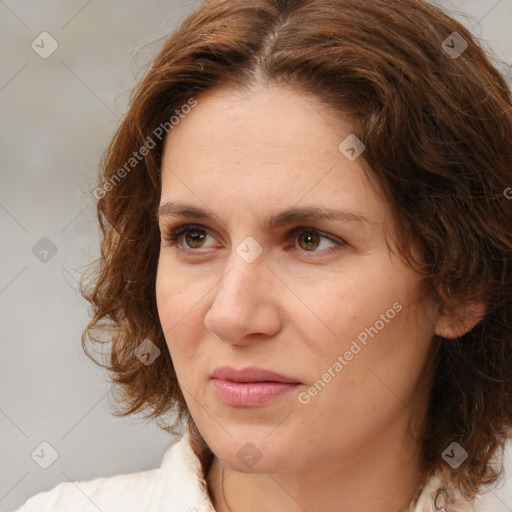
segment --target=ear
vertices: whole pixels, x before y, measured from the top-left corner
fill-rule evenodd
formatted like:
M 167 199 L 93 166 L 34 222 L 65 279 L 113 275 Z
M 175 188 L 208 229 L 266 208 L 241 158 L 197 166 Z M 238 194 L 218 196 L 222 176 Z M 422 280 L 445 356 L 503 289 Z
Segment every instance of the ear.
M 480 302 L 457 307 L 459 308 L 450 309 L 446 306 L 442 306 L 439 310 L 434 332 L 440 337 L 452 339 L 461 337 L 475 327 L 485 315 L 486 311 L 486 306 L 484 302 Z

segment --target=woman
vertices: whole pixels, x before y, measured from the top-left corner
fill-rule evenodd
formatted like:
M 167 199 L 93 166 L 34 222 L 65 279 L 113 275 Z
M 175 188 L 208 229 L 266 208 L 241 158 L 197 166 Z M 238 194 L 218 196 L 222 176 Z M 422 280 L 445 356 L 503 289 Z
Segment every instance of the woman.
M 172 432 L 183 419 L 187 427 L 184 437 L 164 454 L 161 469 L 60 485 L 31 499 L 18 510 L 102 510 L 275 511 L 478 511 L 477 497 L 501 476 L 501 454 L 512 425 L 512 204 L 506 192 L 512 184 L 512 96 L 505 82 L 468 31 L 437 8 L 421 0 L 293 0 L 211 0 L 191 15 L 167 42 L 135 92 L 131 105 L 109 148 L 95 192 L 102 234 L 101 257 L 82 293 L 94 305 L 94 316 L 84 331 L 83 345 L 111 341 L 110 361 L 104 363 L 118 387 L 125 414 L 141 411 L 162 422 L 165 412 L 177 412 L 174 424 L 161 426 Z

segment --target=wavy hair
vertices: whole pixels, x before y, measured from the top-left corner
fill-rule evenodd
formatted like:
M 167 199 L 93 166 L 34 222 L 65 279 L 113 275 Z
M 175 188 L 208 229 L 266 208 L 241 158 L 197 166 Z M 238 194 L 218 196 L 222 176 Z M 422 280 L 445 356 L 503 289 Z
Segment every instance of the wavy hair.
M 146 418 L 162 419 L 168 410 L 177 413 L 174 424 L 161 427 L 171 431 L 185 418 L 193 432 L 194 450 L 205 468 L 212 455 L 196 429 L 179 386 L 157 313 L 155 283 L 160 241 L 156 212 L 161 194 L 161 161 L 165 135 L 172 137 L 173 124 L 203 92 L 218 86 L 248 87 L 257 82 L 285 84 L 315 96 L 333 112 L 353 119 L 353 132 L 366 145 L 364 156 L 390 205 L 399 229 L 396 244 L 402 258 L 421 274 L 426 290 L 448 309 L 482 300 L 487 304 L 486 316 L 470 331 L 456 339 L 434 338 L 432 356 L 434 374 L 428 411 L 420 443 L 425 479 L 446 466 L 441 453 L 455 440 L 468 452 L 468 459 L 449 476 L 464 494 L 474 497 L 484 485 L 495 483 L 502 474 L 501 454 L 512 427 L 512 187 L 512 96 L 506 82 L 471 32 L 435 6 L 421 0 L 209 0 L 188 16 L 168 39 L 133 92 L 127 112 L 102 159 L 101 172 L 94 192 L 101 231 L 100 257 L 91 264 L 91 274 L 81 282 L 81 294 L 92 304 L 92 318 L 82 334 L 82 345 L 89 356 L 109 371 L 122 408 L 120 416 L 142 411 Z M 140 362 L 135 349 L 147 338 L 162 351 L 150 366 Z M 88 349 L 108 345 L 108 361 L 97 361 Z

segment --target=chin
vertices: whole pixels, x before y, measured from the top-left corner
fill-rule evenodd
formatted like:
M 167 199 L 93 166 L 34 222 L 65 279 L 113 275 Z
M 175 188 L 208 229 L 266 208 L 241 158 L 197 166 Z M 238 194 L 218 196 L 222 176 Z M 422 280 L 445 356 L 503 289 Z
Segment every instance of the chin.
M 266 427 L 259 436 L 251 435 L 246 435 L 242 432 L 238 435 L 233 435 L 228 444 L 219 446 L 217 451 L 213 445 L 215 454 L 225 465 L 238 472 L 245 473 L 270 473 L 291 471 L 297 469 L 297 460 L 293 460 L 294 449 L 278 436 L 274 434 L 268 435 L 269 430 Z M 269 438 L 275 435 L 274 439 Z
M 296 469 L 293 464 L 289 464 L 280 456 L 265 455 L 251 465 L 227 453 L 227 458 L 221 458 L 221 460 L 226 466 L 238 473 L 253 474 L 287 472 L 292 470 L 292 468 Z

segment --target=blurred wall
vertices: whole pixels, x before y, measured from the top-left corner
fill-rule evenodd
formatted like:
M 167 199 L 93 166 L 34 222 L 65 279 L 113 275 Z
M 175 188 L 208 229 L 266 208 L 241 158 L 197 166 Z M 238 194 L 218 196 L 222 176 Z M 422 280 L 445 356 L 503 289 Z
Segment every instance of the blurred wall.
M 0 508 L 14 510 L 30 496 L 68 480 L 87 480 L 96 477 L 139 471 L 159 466 L 163 452 L 176 439 L 141 419 L 119 418 L 110 415 L 114 404 L 106 375 L 81 352 L 80 335 L 88 320 L 87 305 L 76 290 L 80 267 L 97 255 L 98 232 L 93 209 L 81 194 L 96 176 L 98 163 L 127 105 L 128 94 L 163 40 L 199 1 L 149 0 L 142 2 L 64 0 L 7 0 L 0 2 L 0 107 L 2 114 L 0 125 L 0 225 L 2 237 L 0 276 L 0 461 Z M 512 0 L 461 0 L 452 3 L 437 2 L 449 10 L 458 9 L 471 15 L 460 19 L 485 41 L 487 51 L 495 53 L 496 59 L 512 65 Z M 512 511 L 512 468 L 508 459 L 506 487 L 491 496 L 493 512 Z M 43 444 L 46 460 L 37 462 L 30 454 L 40 453 L 42 441 L 50 444 L 55 451 Z M 41 468 L 56 455 L 56 460 L 46 469 Z

